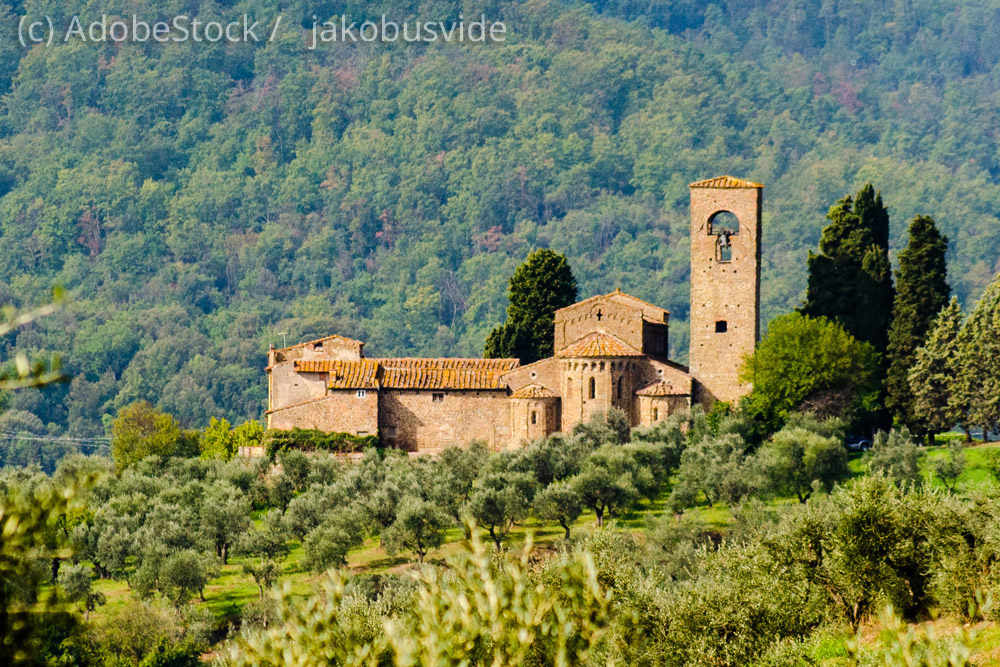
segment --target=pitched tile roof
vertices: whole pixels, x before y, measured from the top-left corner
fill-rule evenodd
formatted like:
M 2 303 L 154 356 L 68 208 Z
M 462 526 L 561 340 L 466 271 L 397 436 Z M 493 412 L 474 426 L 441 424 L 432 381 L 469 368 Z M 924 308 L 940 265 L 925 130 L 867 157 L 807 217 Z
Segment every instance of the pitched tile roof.
M 528 384 L 514 392 L 511 397 L 518 399 L 531 399 L 556 398 L 559 396 L 550 390 L 538 384 Z
M 736 178 L 726 175 L 689 184 L 689 188 L 764 188 L 763 184 L 757 183 L 750 181 Z
M 652 396 L 656 397 L 667 396 L 686 396 L 690 393 L 680 388 L 675 388 L 671 383 L 662 380 L 659 380 L 644 387 L 635 392 L 637 396 Z
M 439 389 L 470 390 L 504 390 L 507 386 L 500 376 L 520 364 L 517 359 L 433 359 L 387 358 L 347 361 L 327 360 L 297 361 L 293 365 L 297 372 L 329 373 L 328 389 Z
M 641 352 L 630 346 L 619 338 L 601 331 L 597 331 L 586 335 L 556 353 L 557 357 L 620 357 L 643 356 Z
M 377 360 L 384 370 L 382 381 L 383 388 L 392 389 L 500 390 L 508 387 L 501 377 L 504 372 L 511 370 L 519 365 L 519 361 L 515 359 L 408 358 L 386 358 Z
M 329 371 L 328 387 L 334 389 L 377 389 L 379 385 L 379 365 L 371 360 L 364 359 L 357 361 L 334 361 L 330 363 Z

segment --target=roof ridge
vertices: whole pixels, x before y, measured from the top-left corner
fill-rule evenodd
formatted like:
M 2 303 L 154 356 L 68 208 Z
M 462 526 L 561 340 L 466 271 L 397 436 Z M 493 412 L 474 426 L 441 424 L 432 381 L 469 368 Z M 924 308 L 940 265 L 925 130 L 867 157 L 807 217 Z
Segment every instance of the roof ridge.
M 320 338 L 295 344 L 293 345 L 280 348 L 274 348 L 273 352 L 278 352 L 285 351 L 333 339 L 339 339 L 353 343 L 357 343 L 363 346 L 365 342 L 336 334 L 332 334 Z
M 722 175 L 689 184 L 689 188 L 720 188 L 724 189 L 747 188 L 762 188 L 765 186 L 759 183 L 726 175 Z

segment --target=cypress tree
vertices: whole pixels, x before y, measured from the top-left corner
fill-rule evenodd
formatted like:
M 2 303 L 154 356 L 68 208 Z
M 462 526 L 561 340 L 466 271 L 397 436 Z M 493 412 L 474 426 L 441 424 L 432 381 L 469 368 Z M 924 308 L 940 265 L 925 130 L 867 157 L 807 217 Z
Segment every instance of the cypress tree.
M 886 381 L 886 404 L 898 420 L 913 432 L 922 435 L 929 434 L 930 426 L 915 414 L 908 375 L 914 363 L 916 351 L 924 342 L 927 332 L 935 318 L 947 304 L 950 291 L 947 281 L 946 253 L 948 239 L 940 233 L 931 217 L 918 215 L 910 224 L 908 246 L 899 254 L 899 265 L 896 275 L 895 295 L 888 345 L 888 371 Z
M 914 352 L 914 362 L 908 373 L 909 392 L 912 398 L 909 407 L 911 416 L 922 424 L 929 443 L 933 443 L 934 434 L 949 430 L 957 423 L 963 422 L 967 411 L 967 402 L 958 383 L 960 375 L 960 336 L 963 316 L 957 300 L 954 296 L 938 314 L 930 326 L 924 344 Z
M 989 432 L 1000 430 L 1000 333 L 1000 275 L 987 288 L 969 316 L 959 336 L 959 348 L 960 362 L 955 385 L 957 396 L 967 403 L 968 415 L 965 423 L 982 426 L 985 440 Z
M 849 196 L 838 201 L 830 210 L 827 217 L 830 222 L 822 233 L 818 254 L 810 253 L 808 261 L 808 283 L 806 300 L 801 309 L 801 313 L 814 317 L 826 317 L 839 323 L 858 340 L 870 342 L 880 354 L 886 352 L 893 299 L 892 275 L 888 254 L 889 217 L 880 195 L 869 182 L 862 188 L 854 199 Z
M 517 268 L 509 281 L 507 321 L 493 330 L 486 340 L 484 356 L 488 358 L 518 358 L 523 365 L 553 355 L 554 315 L 556 310 L 574 304 L 577 296 L 577 284 L 565 256 L 548 249 L 537 249 Z

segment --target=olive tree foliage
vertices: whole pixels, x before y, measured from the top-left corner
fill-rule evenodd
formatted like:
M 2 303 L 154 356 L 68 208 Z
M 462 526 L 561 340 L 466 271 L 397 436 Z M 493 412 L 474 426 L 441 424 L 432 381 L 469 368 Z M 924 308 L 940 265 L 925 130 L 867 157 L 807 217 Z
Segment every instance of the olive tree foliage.
M 306 534 L 302 543 L 305 554 L 305 564 L 311 570 L 317 572 L 346 565 L 348 552 L 362 543 L 364 535 L 362 521 L 358 511 L 341 511 L 330 515 Z
M 78 623 L 77 618 L 66 610 L 58 596 L 58 589 L 45 586 L 52 574 L 47 564 L 57 559 L 67 559 L 71 554 L 71 545 L 60 525 L 78 501 L 76 485 L 58 488 L 49 484 L 6 487 L 0 499 L 0 628 L 0 663 L 11 665 L 45 665 L 41 652 L 48 636 L 58 631 L 68 632 Z
M 387 531 L 385 540 L 387 553 L 394 554 L 401 550 L 409 550 L 416 554 L 421 564 L 430 549 L 439 547 L 443 543 L 446 529 L 451 523 L 449 517 L 433 502 L 416 497 L 408 496 L 402 500 L 398 508 L 396 519 Z
M 243 492 L 226 482 L 219 480 L 207 489 L 200 509 L 200 526 L 206 538 L 211 541 L 216 555 L 223 564 L 228 564 L 229 553 L 231 548 L 239 538 L 249 527 L 251 506 L 249 500 Z
M 919 469 L 920 453 L 914 440 L 909 431 L 905 427 L 901 429 L 894 429 L 888 432 L 881 431 L 876 434 L 872 446 L 867 455 L 868 469 L 870 473 L 880 473 L 891 479 L 898 485 L 919 485 L 922 481 Z
M 540 491 L 534 499 L 534 512 L 537 517 L 546 521 L 556 521 L 565 530 L 565 539 L 569 540 L 571 526 L 583 511 L 583 498 L 574 485 L 567 481 L 555 481 Z
M 450 560 L 446 571 L 424 566 L 413 575 L 416 585 L 412 601 L 399 613 L 388 613 L 381 601 L 372 602 L 351 593 L 351 581 L 338 572 L 329 572 L 317 593 L 304 601 L 294 599 L 288 591 L 278 599 L 278 622 L 267 629 L 246 633 L 229 649 L 228 661 L 235 666 L 292 664 L 309 665 L 391 665 L 395 666 L 492 664 L 513 666 L 547 664 L 564 667 L 583 663 L 608 630 L 611 607 L 610 595 L 600 587 L 592 558 L 570 554 L 553 561 L 540 576 L 530 562 L 530 544 L 518 558 L 493 558 L 470 526 L 471 540 L 468 551 Z
M 243 571 L 252 577 L 258 586 L 260 597 L 264 597 L 264 589 L 273 585 L 281 571 L 281 561 L 289 554 L 289 547 L 286 541 L 286 535 L 281 519 L 281 514 L 276 510 L 272 510 L 264 516 L 260 526 L 255 526 L 243 535 L 237 545 L 237 550 L 248 558 L 243 565 Z
M 954 440 L 949 443 L 947 455 L 932 461 L 931 466 L 932 473 L 940 479 L 949 492 L 954 492 L 958 481 L 966 467 L 966 458 L 963 443 Z
M 836 483 L 846 478 L 849 474 L 846 449 L 837 438 L 825 437 L 804 428 L 787 426 L 770 438 L 757 453 L 764 486 L 775 493 L 794 493 L 801 503 L 806 503 L 815 488 L 829 492 Z
M 701 493 L 710 505 L 720 502 L 731 504 L 736 503 L 750 494 L 760 485 L 758 473 L 753 467 L 754 458 L 748 453 L 745 441 L 737 434 L 730 433 L 719 435 L 709 434 L 688 446 L 682 453 L 680 466 L 677 472 L 677 480 L 671 493 L 671 504 L 677 511 L 696 503 Z
M 585 461 L 580 472 L 571 479 L 572 487 L 580 497 L 585 505 L 593 511 L 599 527 L 604 525 L 604 518 L 606 513 L 612 516 L 626 513 L 641 497 L 640 487 L 652 484 L 652 473 L 649 469 L 639 466 L 633 457 L 622 448 L 612 445 L 605 445 L 592 453 Z
M 84 614 L 85 618 L 89 618 L 89 614 L 99 606 L 106 603 L 106 595 L 93 589 L 93 568 L 79 563 L 61 568 L 58 581 L 68 599 L 75 603 Z

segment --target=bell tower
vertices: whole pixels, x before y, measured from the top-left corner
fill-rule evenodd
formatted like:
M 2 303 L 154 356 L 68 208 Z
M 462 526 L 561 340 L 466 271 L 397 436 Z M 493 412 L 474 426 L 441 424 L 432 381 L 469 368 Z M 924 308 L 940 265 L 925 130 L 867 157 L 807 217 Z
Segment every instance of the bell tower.
M 749 384 L 740 383 L 739 374 L 745 356 L 754 353 L 759 334 L 762 184 L 723 176 L 690 184 L 691 236 L 691 267 L 690 346 L 689 355 L 690 373 L 695 379 L 695 399 L 707 408 L 716 400 L 735 403 L 752 388 Z

